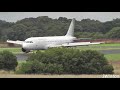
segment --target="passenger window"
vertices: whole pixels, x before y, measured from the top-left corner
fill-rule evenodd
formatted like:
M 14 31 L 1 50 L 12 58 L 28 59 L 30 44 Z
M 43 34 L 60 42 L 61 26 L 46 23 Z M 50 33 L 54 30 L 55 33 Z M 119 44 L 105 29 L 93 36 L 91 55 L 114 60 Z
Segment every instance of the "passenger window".
M 31 41 L 26 41 L 26 43 L 34 43 Z

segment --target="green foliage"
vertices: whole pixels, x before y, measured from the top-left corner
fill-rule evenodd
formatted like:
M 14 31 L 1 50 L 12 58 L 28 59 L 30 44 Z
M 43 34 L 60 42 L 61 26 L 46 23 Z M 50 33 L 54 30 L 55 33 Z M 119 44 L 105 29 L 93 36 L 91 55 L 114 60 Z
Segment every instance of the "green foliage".
M 0 20 L 0 41 L 3 41 L 7 39 L 7 37 L 6 33 L 10 31 L 7 29 L 14 25 L 14 23 L 10 23 L 5 21 Z M 6 30 L 7 30 L 7 31 L 6 32 Z
M 86 19 L 82 19 L 84 20 L 80 20 L 82 21 L 78 24 L 80 25 L 82 30 L 79 31 L 86 32 L 103 32 L 104 30 L 103 23 L 97 20 Z
M 25 37 L 28 36 L 26 34 L 27 30 L 28 30 L 26 26 L 22 24 L 17 24 L 13 26 L 12 25 L 11 29 L 7 35 L 9 38 L 9 39 L 14 40 L 19 40 L 17 39 L 22 40 L 24 40 L 29 37 Z
M 113 27 L 115 28 L 111 28 L 113 29 L 109 31 L 106 35 L 107 38 L 110 38 L 115 39 L 120 38 L 120 27 Z
M 103 67 L 102 72 L 105 74 L 109 74 L 107 73 L 112 74 L 113 74 L 113 70 L 114 70 L 112 65 L 106 65 L 104 66 Z
M 49 49 L 43 52 L 41 51 L 36 52 L 38 53 L 30 54 L 32 55 L 28 58 L 27 62 L 22 65 L 17 72 L 28 73 L 30 74 L 33 73 L 41 74 L 39 73 L 50 74 L 48 73 L 53 74 L 107 74 L 105 73 L 109 74 L 113 73 L 113 67 L 110 65 L 108 63 L 106 59 L 103 54 L 100 53 L 96 51 L 88 50 L 84 51 L 80 51 L 76 49 L 62 48 L 51 48 L 53 49 Z
M 22 64 L 19 71 L 16 71 L 16 73 L 22 73 L 20 74 L 26 73 L 24 74 L 28 73 L 30 74 L 33 73 L 37 73 L 40 69 L 39 70 L 40 66 L 42 69 L 42 65 L 40 65 L 38 61 L 36 61 L 32 62 L 22 63 Z
M 86 38 L 99 39 L 105 38 L 104 34 L 103 34 L 99 32 L 78 32 L 74 34 L 76 35 L 75 36 L 78 38 Z
M 65 35 L 67 31 L 71 21 L 71 19 L 68 19 L 64 17 L 59 17 L 58 19 L 54 19 L 50 18 L 47 16 L 40 16 L 42 17 L 32 18 L 27 18 L 20 20 L 15 23 L 11 23 L 0 20 L 0 40 L 2 41 L 6 41 L 7 39 L 18 40 L 24 40 L 29 37 L 47 36 L 48 36 Z M 84 20 L 78 21 L 76 19 L 75 30 L 76 36 L 78 36 L 80 38 L 94 38 L 96 39 L 101 38 L 105 38 L 105 34 L 111 30 L 112 28 L 116 27 L 120 27 L 120 19 L 115 19 L 111 21 L 104 22 L 104 23 L 97 20 L 86 19 L 82 19 Z M 112 38 L 108 36 L 107 38 Z M 118 37 L 117 35 L 116 39 Z M 118 35 L 117 32 L 116 34 Z
M 106 33 L 109 32 L 112 28 L 116 27 L 120 27 L 120 19 L 119 18 L 115 19 L 111 20 L 113 21 L 108 21 L 102 24 L 104 24 L 104 31 L 102 32 Z
M 6 51 L 2 51 L 4 52 L 0 52 L 0 69 L 7 70 L 15 70 L 15 68 L 16 68 L 18 64 L 16 56 L 11 53 L 12 52 Z
M 51 74 L 58 73 L 62 73 L 63 71 L 62 65 L 53 64 L 49 63 L 51 64 L 46 64 L 38 61 L 36 60 L 34 61 L 30 61 L 26 63 L 22 63 L 21 68 L 20 66 L 19 70 L 16 71 L 16 73 L 23 74 L 37 74 L 41 73 L 42 74 L 46 74 L 44 73 L 48 74 L 50 73 Z

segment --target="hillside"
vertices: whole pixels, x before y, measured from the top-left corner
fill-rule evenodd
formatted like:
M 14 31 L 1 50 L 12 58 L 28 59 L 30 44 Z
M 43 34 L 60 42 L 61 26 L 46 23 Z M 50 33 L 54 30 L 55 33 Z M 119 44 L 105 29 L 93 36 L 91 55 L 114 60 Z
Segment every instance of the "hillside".
M 41 17 L 33 18 L 27 18 L 20 20 L 15 23 L 12 23 L 0 20 L 0 40 L 2 41 L 6 41 L 7 39 L 16 40 L 24 40 L 29 37 L 42 36 L 52 36 L 61 35 L 65 35 L 68 29 L 69 25 L 71 21 L 72 20 L 64 17 L 59 17 L 58 19 L 54 19 L 50 18 L 47 16 L 39 16 Z M 97 21 L 99 20 L 84 19 L 80 21 L 77 21 L 76 19 L 75 32 L 75 36 L 77 36 L 79 38 L 96 38 L 94 39 L 101 38 L 111 38 L 113 37 L 108 37 L 109 34 L 106 34 L 110 31 L 114 32 L 113 28 L 116 29 L 116 26 L 119 31 L 120 23 L 120 19 L 115 19 L 111 21 L 103 22 Z M 115 33 L 114 38 L 120 38 L 116 36 L 116 34 Z M 117 35 L 119 35 L 120 35 L 118 32 Z

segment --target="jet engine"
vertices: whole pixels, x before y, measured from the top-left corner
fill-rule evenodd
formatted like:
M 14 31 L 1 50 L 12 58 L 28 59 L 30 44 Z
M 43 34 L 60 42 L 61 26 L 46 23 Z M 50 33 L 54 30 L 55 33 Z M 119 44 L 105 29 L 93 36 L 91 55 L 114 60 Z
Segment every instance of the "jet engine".
M 30 52 L 30 51 L 23 48 L 22 47 L 22 51 L 26 53 Z

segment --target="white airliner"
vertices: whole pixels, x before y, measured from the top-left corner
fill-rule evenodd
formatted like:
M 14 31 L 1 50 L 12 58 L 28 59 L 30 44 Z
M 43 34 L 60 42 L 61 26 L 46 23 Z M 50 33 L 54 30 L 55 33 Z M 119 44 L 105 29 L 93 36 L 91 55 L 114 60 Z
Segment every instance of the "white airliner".
M 65 36 L 57 36 L 43 37 L 33 37 L 29 38 L 24 41 L 20 41 L 16 40 L 18 41 L 7 40 L 8 43 L 19 44 L 22 46 L 22 51 L 28 53 L 26 52 L 30 52 L 32 50 L 44 50 L 49 48 L 58 47 L 71 47 L 76 46 L 87 45 L 96 44 L 100 44 L 100 42 L 93 43 L 87 42 L 74 42 L 75 39 L 76 41 L 76 37 L 74 37 L 74 31 L 75 23 L 75 19 L 73 18 L 67 33 Z

